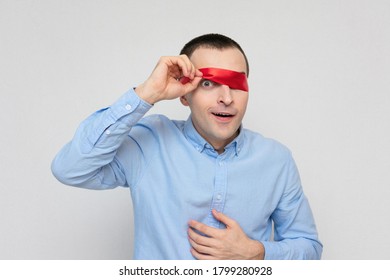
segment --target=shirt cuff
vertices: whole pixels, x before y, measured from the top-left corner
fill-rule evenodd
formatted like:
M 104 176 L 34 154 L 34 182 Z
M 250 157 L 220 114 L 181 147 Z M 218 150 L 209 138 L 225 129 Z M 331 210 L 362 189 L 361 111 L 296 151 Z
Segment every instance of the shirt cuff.
M 110 135 L 112 139 L 114 135 L 126 135 L 130 130 L 145 114 L 152 106 L 144 101 L 135 93 L 134 89 L 131 89 L 124 94 L 114 103 L 110 107 L 99 110 L 89 117 L 80 127 L 81 139 L 86 139 L 87 141 L 82 142 L 81 149 L 82 153 L 90 153 L 92 149 L 97 143 L 99 139 L 103 141 Z
M 115 120 L 120 120 L 123 122 L 127 122 L 125 117 L 132 113 L 139 115 L 137 116 L 132 115 L 132 119 L 134 119 L 137 121 L 150 110 L 153 106 L 148 103 L 140 98 L 135 92 L 133 87 L 120 97 L 115 103 L 110 106 L 111 111 Z
M 278 252 L 278 248 L 279 248 L 275 242 L 267 241 L 261 241 L 262 245 L 263 244 L 265 252 L 264 256 L 264 260 L 275 260 L 280 259 L 280 253 Z

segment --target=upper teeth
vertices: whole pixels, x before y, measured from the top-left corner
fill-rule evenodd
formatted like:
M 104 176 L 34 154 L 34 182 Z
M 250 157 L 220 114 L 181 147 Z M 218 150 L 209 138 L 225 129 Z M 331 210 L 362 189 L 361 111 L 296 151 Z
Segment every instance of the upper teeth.
M 217 115 L 224 116 L 228 116 L 231 114 L 225 113 L 215 113 Z

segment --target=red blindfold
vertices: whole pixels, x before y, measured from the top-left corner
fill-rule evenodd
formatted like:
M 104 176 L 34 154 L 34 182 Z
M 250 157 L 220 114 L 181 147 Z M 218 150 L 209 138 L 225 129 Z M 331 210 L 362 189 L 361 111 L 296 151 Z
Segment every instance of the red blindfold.
M 217 68 L 203 68 L 199 69 L 203 74 L 202 78 L 219 84 L 228 85 L 231 89 L 235 89 L 242 90 L 248 92 L 249 88 L 248 87 L 247 78 L 245 73 L 238 72 L 230 70 Z M 188 82 L 189 80 L 186 76 L 180 80 L 184 84 Z

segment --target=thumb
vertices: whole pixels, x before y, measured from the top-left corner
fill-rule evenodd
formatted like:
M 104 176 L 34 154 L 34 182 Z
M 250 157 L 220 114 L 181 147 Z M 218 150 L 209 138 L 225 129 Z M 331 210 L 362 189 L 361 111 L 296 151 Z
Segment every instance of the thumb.
M 236 224 L 235 220 L 232 219 L 226 215 L 222 213 L 217 211 L 218 210 L 213 209 L 212 212 L 213 216 L 219 221 L 226 225 L 228 227 L 234 227 Z
M 202 77 L 197 76 L 193 78 L 195 79 L 189 80 L 188 78 L 184 81 L 182 81 L 182 85 L 183 84 L 185 89 L 185 93 L 187 93 L 191 92 L 197 88 L 199 83 L 202 79 Z

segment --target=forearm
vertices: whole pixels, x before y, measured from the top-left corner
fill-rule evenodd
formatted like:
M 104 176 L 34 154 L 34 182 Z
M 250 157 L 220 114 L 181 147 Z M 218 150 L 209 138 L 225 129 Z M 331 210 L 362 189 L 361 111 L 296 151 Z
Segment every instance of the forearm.
M 132 89 L 111 106 L 111 107 L 97 111 L 80 124 L 71 142 L 64 146 L 54 159 L 52 165 L 52 169 L 53 173 L 58 180 L 66 184 L 76 186 L 81 186 L 87 188 L 109 188 L 124 184 L 125 179 L 121 171 L 120 164 L 115 157 L 117 150 L 127 136 L 131 129 L 144 115 L 151 108 L 148 104 L 139 99 Z
M 265 259 L 320 259 L 322 252 L 322 245 L 319 239 L 313 215 L 308 201 L 303 191 L 297 167 L 290 153 L 289 160 L 286 164 L 285 173 L 285 185 L 284 192 L 278 204 L 271 217 L 273 221 L 274 231 L 274 241 L 266 241 L 262 242 L 265 249 Z
M 298 238 L 296 239 L 292 239 L 280 241 L 272 241 L 262 242 L 264 246 L 265 250 L 265 254 L 264 259 L 269 260 L 317 260 L 321 259 L 322 249 L 322 244 L 318 240 L 314 240 L 303 238 Z

